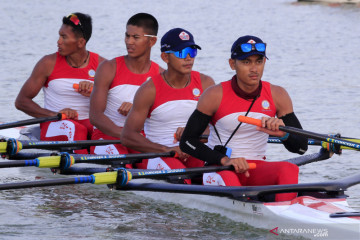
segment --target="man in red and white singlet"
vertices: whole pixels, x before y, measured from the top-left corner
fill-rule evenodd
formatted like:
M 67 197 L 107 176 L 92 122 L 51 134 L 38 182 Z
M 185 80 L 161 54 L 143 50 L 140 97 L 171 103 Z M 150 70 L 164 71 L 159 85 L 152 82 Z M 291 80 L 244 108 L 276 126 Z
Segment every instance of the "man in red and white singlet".
M 40 126 L 41 130 L 41 140 L 71 141 L 76 140 L 85 140 L 90 137 L 93 129 L 88 117 L 89 113 L 89 106 L 90 102 L 89 97 L 93 84 L 95 73 L 99 64 L 104 58 L 95 53 L 86 50 L 86 45 L 91 36 L 92 30 L 92 21 L 90 16 L 82 13 L 74 13 L 63 18 L 61 27 L 59 31 L 58 52 L 45 56 L 38 62 L 29 78 L 24 84 L 17 97 L 15 104 L 18 109 L 34 117 L 40 117 L 53 116 L 60 112 L 65 114 L 68 119 L 58 121 L 42 123 Z M 33 98 L 37 96 L 43 87 L 44 95 L 44 106 L 43 108 L 33 101 Z M 87 150 L 77 151 L 80 153 L 87 153 Z M 78 88 L 74 89 L 77 84 Z
M 128 116 L 121 137 L 121 141 L 124 145 L 141 152 L 163 152 L 176 151 L 179 156 L 172 158 L 156 158 L 143 161 L 138 167 L 148 169 L 163 169 L 184 168 L 203 161 L 194 159 L 190 159 L 188 155 L 180 151 L 178 144 L 185 125 L 189 117 L 196 107 L 197 101 L 205 89 L 214 84 L 213 78 L 192 70 L 197 50 L 201 48 L 195 44 L 194 39 L 191 33 L 181 28 L 176 28 L 167 32 L 161 39 L 161 57 L 168 67 L 166 71 L 150 79 L 140 87 L 135 96 L 133 107 Z M 145 137 L 139 134 L 144 127 Z M 186 183 L 191 183 L 187 179 Z
M 244 36 L 235 41 L 231 49 L 231 58 L 229 62 L 231 69 L 236 71 L 236 75 L 230 80 L 219 84 L 210 88 L 201 96 L 196 109 L 189 119 L 183 134 L 180 145 L 181 150 L 210 164 L 223 165 L 233 165 L 236 171 L 223 171 L 215 173 L 207 173 L 203 175 L 203 184 L 208 185 L 235 186 L 246 185 L 246 186 L 263 185 L 292 184 L 298 183 L 298 167 L 292 163 L 282 162 L 269 162 L 265 161 L 267 141 L 269 134 L 280 138 L 287 149 L 292 152 L 303 154 L 307 149 L 307 138 L 286 134 L 279 130 L 279 126 L 291 126 L 301 128 L 300 123 L 294 114 L 291 100 L 285 89 L 261 80 L 266 60 L 266 45 L 261 39 L 254 36 Z M 238 122 L 238 115 L 245 115 L 262 120 L 262 128 Z M 199 141 L 199 137 L 210 122 L 211 124 L 209 137 L 207 146 Z M 276 201 L 290 200 L 296 197 L 296 193 L 276 194 Z M 256 163 L 256 169 L 248 170 L 248 165 L 251 161 Z M 231 155 L 227 153 L 228 148 L 232 150 Z
M 95 83 L 90 103 L 90 120 L 94 126 L 94 132 L 91 139 L 119 139 L 126 117 L 132 106 L 134 96 L 139 86 L 149 78 L 158 75 L 163 69 L 157 64 L 150 60 L 151 49 L 155 44 L 157 40 L 158 24 L 157 20 L 151 15 L 146 13 L 137 13 L 128 20 L 126 27 L 125 42 L 128 53 L 126 56 L 120 56 L 108 61 L 104 61 L 99 68 L 95 77 Z M 122 154 L 133 153 L 136 152 L 120 144 L 91 147 L 91 153 L 100 154 Z M 131 165 L 126 166 L 131 168 Z

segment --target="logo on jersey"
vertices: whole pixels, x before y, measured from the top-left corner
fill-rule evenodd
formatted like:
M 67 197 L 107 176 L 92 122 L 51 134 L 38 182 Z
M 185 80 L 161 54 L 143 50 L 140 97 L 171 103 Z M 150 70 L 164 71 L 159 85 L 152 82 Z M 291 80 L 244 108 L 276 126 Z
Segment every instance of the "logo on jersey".
M 265 110 L 269 110 L 270 108 L 270 104 L 267 100 L 263 100 L 262 103 L 262 108 Z
M 198 88 L 194 88 L 192 91 L 192 92 L 195 97 L 199 97 L 201 93 L 199 89 Z
M 189 34 L 185 33 L 187 32 L 182 31 L 179 35 L 180 39 L 183 40 L 189 40 L 190 38 Z
M 90 78 L 94 78 L 95 74 L 95 70 L 91 69 L 90 69 L 88 73 L 88 74 Z

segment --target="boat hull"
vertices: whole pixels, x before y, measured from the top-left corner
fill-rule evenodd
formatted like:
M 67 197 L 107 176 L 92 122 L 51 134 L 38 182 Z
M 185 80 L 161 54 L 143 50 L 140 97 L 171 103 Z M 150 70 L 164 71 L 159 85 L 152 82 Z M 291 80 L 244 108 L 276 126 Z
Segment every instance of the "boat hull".
M 301 196 L 291 201 L 279 202 L 267 202 L 245 201 L 233 199 L 226 197 L 213 196 L 194 194 L 157 192 L 151 191 L 138 191 L 133 191 L 135 194 L 161 201 L 180 204 L 182 206 L 212 213 L 216 213 L 235 221 L 245 223 L 254 227 L 268 230 L 270 235 L 295 235 L 305 237 L 311 239 L 318 239 L 322 237 L 326 239 L 360 239 L 360 217 L 351 217 L 331 218 L 330 213 L 347 212 L 353 212 L 357 211 L 349 207 L 346 198 L 337 198 L 321 199 L 309 196 Z M 135 182 L 149 183 L 149 181 L 139 180 Z

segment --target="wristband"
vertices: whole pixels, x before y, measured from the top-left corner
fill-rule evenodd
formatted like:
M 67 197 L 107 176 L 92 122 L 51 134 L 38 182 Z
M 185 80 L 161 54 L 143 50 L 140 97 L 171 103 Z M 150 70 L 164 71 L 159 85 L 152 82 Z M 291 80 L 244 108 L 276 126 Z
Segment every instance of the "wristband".
M 283 137 L 279 138 L 279 140 L 284 141 L 286 141 L 288 138 L 290 134 L 288 133 L 286 133 Z

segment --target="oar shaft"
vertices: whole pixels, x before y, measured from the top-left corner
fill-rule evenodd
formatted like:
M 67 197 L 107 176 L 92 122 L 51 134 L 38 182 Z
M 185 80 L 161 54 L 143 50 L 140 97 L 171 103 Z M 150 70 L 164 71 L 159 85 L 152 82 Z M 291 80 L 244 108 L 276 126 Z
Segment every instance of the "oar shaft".
M 9 160 L 23 160 L 34 159 L 39 157 L 56 156 L 60 154 L 59 152 L 48 153 L 44 152 L 43 153 L 39 152 L 20 152 L 14 155 L 12 155 L 6 156 L 4 153 L 2 157 L 5 158 L 7 158 Z
M 0 129 L 4 129 L 23 126 L 29 125 L 36 124 L 49 121 L 53 121 L 60 120 L 66 117 L 64 115 L 60 113 L 55 116 L 48 117 L 36 118 L 25 120 L 8 123 L 0 124 Z
M 313 139 L 308 139 L 308 145 L 317 145 L 321 146 L 322 145 L 322 141 Z M 268 143 L 277 143 L 281 144 L 282 142 L 279 138 L 275 137 L 269 137 L 268 139 Z
M 360 144 L 339 138 L 326 136 L 326 135 L 316 133 L 288 126 L 279 126 L 279 130 L 293 134 L 298 134 L 296 135 L 304 136 L 308 138 L 312 138 L 318 140 L 336 144 L 356 149 L 360 149 Z M 262 127 L 260 119 L 256 119 L 240 115 L 238 118 L 239 121 L 242 122 Z
M 86 155 L 78 156 L 74 155 L 74 160 L 75 158 L 76 163 L 88 163 L 94 161 L 105 161 L 110 160 L 108 161 L 121 160 L 125 160 L 144 159 L 160 157 L 171 157 L 175 156 L 176 153 L 173 151 L 170 152 L 156 153 L 147 153 L 127 154 L 107 155 Z
M 37 166 L 38 164 L 37 158 L 32 160 L 24 160 L 12 161 L 0 162 L 0 168 L 4 168 L 17 167 L 34 166 Z
M 146 159 L 158 157 L 173 157 L 176 153 L 173 151 L 169 152 L 159 153 L 146 153 L 132 154 L 110 155 L 81 155 L 79 156 L 75 155 L 71 155 L 67 153 L 62 153 L 61 155 L 53 156 L 49 156 L 39 157 L 35 159 L 23 160 L 12 161 L 0 162 L 0 168 L 13 167 L 23 167 L 34 166 L 42 168 L 58 168 L 65 169 L 71 166 L 76 163 L 88 163 L 107 164 L 112 163 L 121 164 L 125 164 L 132 163 Z
M 65 148 L 69 147 L 74 148 L 74 147 L 79 148 L 85 148 L 85 147 L 97 145 L 97 146 L 102 145 L 117 144 L 121 143 L 120 140 L 94 140 L 72 141 L 21 141 L 11 138 L 4 142 L 0 142 L 0 153 L 5 153 L 9 155 L 13 155 L 17 153 L 23 149 L 42 149 L 53 150 Z
M 69 178 L 53 179 L 34 181 L 16 183 L 12 183 L 0 184 L 0 190 L 19 189 L 25 188 L 42 187 L 50 186 L 65 185 L 76 184 L 89 183 L 93 183 L 94 179 L 92 175 L 90 176 L 81 177 Z
M 192 168 L 177 169 L 163 170 L 144 171 L 136 172 L 132 172 L 132 177 L 133 179 L 140 178 L 160 178 L 177 175 L 181 175 L 192 174 L 201 173 L 214 172 L 226 170 L 234 170 L 234 167 L 231 165 L 227 166 L 211 166 Z M 249 163 L 249 169 L 255 169 L 257 164 L 253 163 Z
M 285 126 L 281 126 L 280 125 L 279 130 L 286 132 L 303 136 L 308 137 L 319 140 L 331 143 L 337 144 L 351 148 L 358 149 L 360 149 L 360 144 L 339 138 L 326 136 L 326 135 L 319 134 L 312 132 L 296 128 L 292 127 Z
M 68 147 L 85 147 L 97 145 L 96 146 L 102 145 L 117 144 L 121 143 L 120 140 L 83 140 L 81 141 L 21 141 L 22 145 L 22 149 L 56 149 Z

